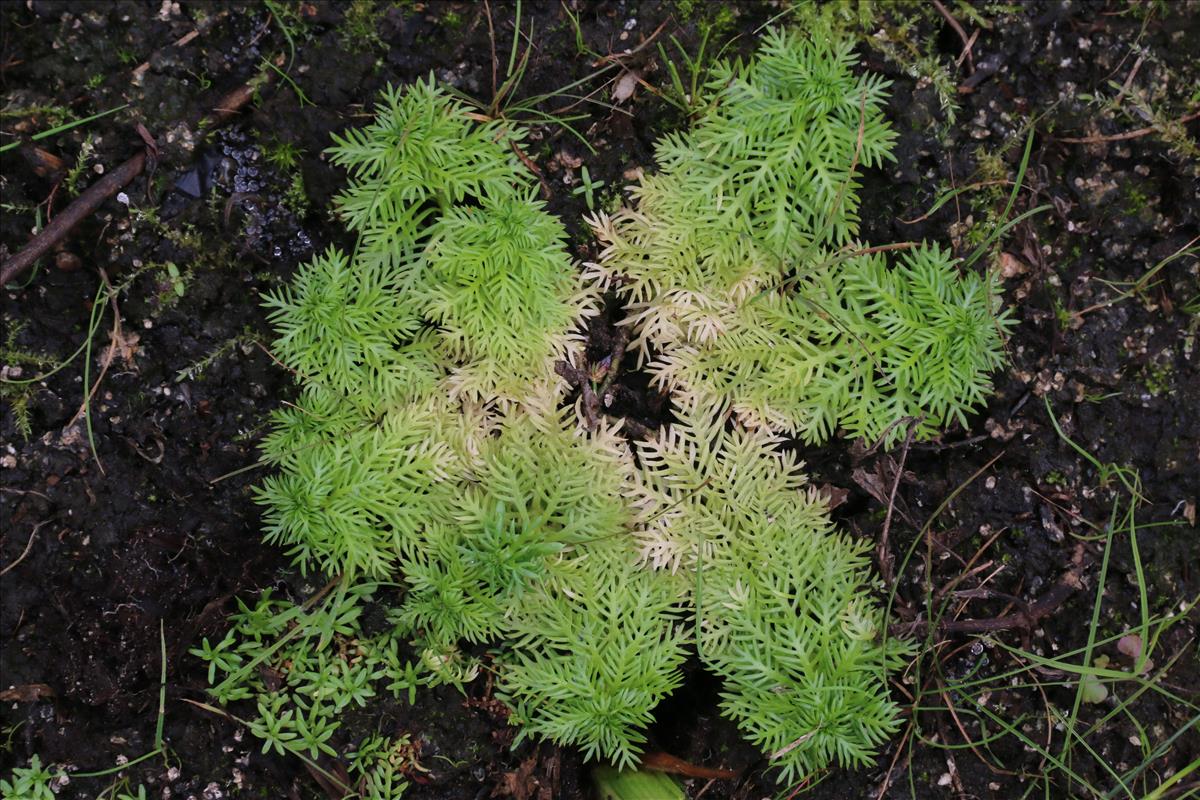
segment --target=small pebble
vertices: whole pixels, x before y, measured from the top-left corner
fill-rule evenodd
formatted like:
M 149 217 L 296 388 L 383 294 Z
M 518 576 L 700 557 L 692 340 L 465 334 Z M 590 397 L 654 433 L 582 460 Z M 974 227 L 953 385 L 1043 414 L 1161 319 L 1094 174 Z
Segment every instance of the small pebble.
M 68 251 L 61 251 L 55 257 L 55 265 L 58 270 L 65 272 L 73 272 L 79 270 L 82 265 L 81 259 L 76 255 Z

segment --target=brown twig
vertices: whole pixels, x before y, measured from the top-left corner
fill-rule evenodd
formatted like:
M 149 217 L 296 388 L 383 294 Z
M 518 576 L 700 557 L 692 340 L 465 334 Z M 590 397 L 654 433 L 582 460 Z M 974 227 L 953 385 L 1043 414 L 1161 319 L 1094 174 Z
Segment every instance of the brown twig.
M 876 550 L 881 575 L 884 579 L 885 585 L 889 590 L 894 586 L 894 572 L 893 567 L 894 559 L 890 551 L 889 542 L 890 529 L 892 522 L 898 488 L 903 477 L 906 460 L 916 431 L 924 417 L 920 416 L 910 420 L 899 462 L 889 496 L 886 513 Z
M 911 721 L 906 727 L 904 733 L 896 746 L 895 753 L 883 778 L 880 783 L 877 794 L 875 796 L 875 800 L 881 800 L 887 792 L 893 781 L 893 775 L 895 774 L 901 753 L 905 752 L 905 745 L 913 729 L 913 725 Z
M 38 233 L 29 244 L 5 262 L 0 269 L 0 285 L 7 285 L 27 270 L 39 259 L 46 254 L 74 228 L 98 209 L 100 205 L 132 181 L 144 168 L 147 156 L 144 149 L 91 186 Z
M 919 243 L 913 242 L 900 242 L 863 248 L 846 253 L 847 257 L 858 257 L 883 252 L 906 250 L 919 246 Z
M 976 567 L 976 562 L 982 555 L 1008 528 L 1004 527 L 997 531 L 982 544 L 962 568 L 962 572 L 937 591 L 936 596 L 939 599 L 955 589 L 962 581 L 991 566 L 994 562 L 990 560 Z
M 1083 573 L 1091 562 L 1087 559 L 1082 545 L 1077 545 L 1070 567 L 1049 590 L 1035 602 L 1024 604 L 1024 608 L 1016 612 L 993 618 L 942 621 L 936 624 L 937 634 L 988 633 L 1019 628 L 1030 630 L 1043 618 L 1057 610 L 1082 584 Z M 922 623 L 918 622 L 894 626 L 893 633 L 907 635 L 913 634 Z
M 971 48 L 975 40 L 975 36 L 968 36 L 961 25 L 949 12 L 939 0 L 932 0 L 933 5 L 939 13 L 947 22 L 957 34 L 964 44 L 964 48 L 963 52 L 967 58 L 970 73 L 974 73 L 975 69 L 973 63 L 973 58 L 971 54 Z M 962 55 L 959 56 L 959 63 L 962 59 Z
M 513 151 L 523 163 L 537 178 L 540 184 L 543 199 L 549 200 L 552 195 L 551 189 L 546 181 L 542 172 L 538 167 L 522 150 L 515 141 L 509 139 L 508 142 Z
M 229 121 L 250 101 L 263 85 L 270 82 L 271 78 L 270 73 L 262 73 L 250 81 L 235 88 L 221 98 L 214 107 L 212 115 L 201 122 L 200 127 L 206 132 Z
M 648 440 L 655 434 L 655 430 L 644 425 L 631 417 L 627 416 L 623 419 L 622 426 L 624 431 L 630 439 L 641 440 Z
M 1130 140 L 1151 134 L 1158 130 L 1154 125 L 1118 134 L 1086 137 L 1060 137 L 1055 140 L 1063 143 L 1076 144 L 1091 144 Z M 1196 111 L 1175 120 L 1175 124 L 1185 124 L 1200 117 L 1200 111 Z
M 624 357 L 628 342 L 628 327 L 619 325 L 608 359 L 607 370 L 599 388 L 596 393 L 598 398 L 602 400 L 611 388 L 620 371 L 620 364 Z
M 1118 94 L 1112 102 L 1112 106 L 1118 106 L 1124 96 L 1130 89 L 1134 80 L 1144 61 L 1145 55 L 1140 53 L 1124 82 Z
M 50 521 L 45 520 L 36 524 L 32 530 L 26 545 L 24 549 L 18 558 L 6 567 L 0 570 L 0 576 L 2 576 L 14 568 L 24 560 L 30 551 L 35 538 L 40 529 Z
M 966 43 L 963 50 L 958 58 L 955 62 L 956 67 L 960 67 L 964 59 L 970 59 L 972 56 L 972 49 L 974 44 L 980 33 L 980 29 L 976 29 L 972 33 L 969 39 Z
M 490 48 L 491 58 L 491 78 L 492 94 L 494 97 L 497 91 L 498 71 L 498 60 L 494 27 L 490 4 L 489 0 L 484 0 L 484 6 L 487 18 Z
M 599 413 L 599 403 L 586 370 L 565 360 L 555 363 L 555 372 L 565 379 L 569 385 L 580 390 L 582 397 L 582 402 L 586 429 L 590 431 L 595 430 L 598 425 Z
M 22 274 L 63 239 L 79 224 L 93 213 L 108 199 L 127 185 L 145 169 L 148 158 L 148 148 L 139 152 L 91 186 L 48 224 L 21 250 L 0 266 L 0 286 L 6 285 Z M 209 130 L 230 120 L 254 95 L 261 86 L 270 81 L 270 74 L 264 73 L 254 80 L 233 90 L 220 99 L 212 115 L 199 123 L 202 129 Z
M 641 768 L 693 778 L 716 779 L 732 779 L 738 777 L 738 772 L 732 770 L 712 768 L 696 765 L 665 752 L 658 751 L 645 754 L 642 759 Z
M 615 63 L 621 66 L 625 66 L 622 60 L 636 54 L 647 47 L 659 36 L 671 19 L 668 18 L 661 23 L 648 37 L 633 48 L 623 52 L 619 53 L 610 52 L 609 54 L 603 55 L 591 63 L 591 67 L 596 67 Z

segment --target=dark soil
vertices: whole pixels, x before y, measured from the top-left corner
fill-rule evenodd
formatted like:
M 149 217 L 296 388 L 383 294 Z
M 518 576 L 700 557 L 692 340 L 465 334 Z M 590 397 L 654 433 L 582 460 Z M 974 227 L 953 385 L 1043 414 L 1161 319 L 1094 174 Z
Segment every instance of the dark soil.
M 205 699 L 205 668 L 187 649 L 223 631 L 235 601 L 269 586 L 301 598 L 319 587 L 260 540 L 252 467 L 269 412 L 296 393 L 290 375 L 273 363 L 258 293 L 286 282 L 297 264 L 346 235 L 327 211 L 343 177 L 320 156 L 332 132 L 363 123 L 380 88 L 432 74 L 486 104 L 503 78 L 514 31 L 512 5 L 454 2 L 234 4 L 34 1 L 0 7 L 4 143 L 22 134 L 24 145 L 2 155 L 0 249 L 20 250 L 34 225 L 140 149 L 139 122 L 160 142 L 157 165 L 79 227 L 54 255 L 2 292 L 6 380 L 48 373 L 88 339 L 93 299 L 106 281 L 121 290 L 90 336 L 91 350 L 29 387 L 3 383 L 0 653 L 0 776 L 37 755 L 72 772 L 103 770 L 153 749 L 165 644 L 167 757 L 139 762 L 125 776 L 157 798 L 322 797 L 300 761 L 269 755 L 238 725 L 183 701 Z M 900 135 L 895 164 L 865 177 L 862 239 L 876 245 L 928 238 L 967 254 L 1003 209 L 1013 175 L 1032 121 L 1033 151 L 1014 215 L 1044 203 L 1051 208 L 1015 226 L 1002 241 L 1006 301 L 1018 322 L 989 407 L 938 441 L 882 454 L 841 442 L 803 452 L 814 481 L 847 493 L 835 514 L 848 529 L 872 541 L 880 538 L 898 461 L 905 463 L 889 528 L 899 625 L 924 629 L 926 587 L 993 590 L 956 599 L 945 619 L 997 619 L 1049 594 L 1075 561 L 1081 582 L 1028 624 L 978 637 L 950 631 L 925 656 L 924 680 L 1004 674 L 1018 663 L 1003 645 L 1053 656 L 1086 643 L 1111 509 L 1124 490 L 1053 430 L 1047 400 L 1067 436 L 1100 461 L 1141 475 L 1138 547 L 1152 615 L 1179 611 L 1200 595 L 1200 542 L 1194 516 L 1200 489 L 1200 266 L 1194 253 L 1171 259 L 1129 296 L 1119 294 L 1200 234 L 1199 121 L 1172 122 L 1197 110 L 1200 4 L 1112 0 L 974 6 L 944 3 L 975 41 L 960 67 L 961 39 L 933 7 L 882 7 L 859 50 L 867 66 L 894 80 L 889 116 Z M 782 3 L 525 2 L 521 21 L 535 43 L 516 99 L 538 96 L 610 67 L 571 94 L 586 94 L 629 68 L 663 92 L 670 82 L 655 42 L 695 51 L 703 30 L 730 55 L 752 53 L 758 28 L 781 12 Z M 513 750 L 505 716 L 482 678 L 463 696 L 444 686 L 345 727 L 412 733 L 427 772 L 414 773 L 411 798 L 585 797 L 588 770 L 575 750 L 525 744 Z M 830 772 L 810 797 L 1020 797 L 1048 768 L 1039 754 L 1009 735 L 979 749 L 955 749 L 964 733 L 934 691 L 904 740 L 885 747 L 874 767 Z M 686 114 L 643 87 L 613 111 L 610 86 L 570 112 L 595 154 L 561 127 L 534 124 L 528 150 L 581 261 L 595 256 L 583 196 L 571 193 L 583 163 L 608 202 L 634 168 L 652 169 L 655 138 L 686 123 Z M 660 707 L 650 747 L 704 767 L 738 770 L 737 780 L 686 780 L 691 797 L 756 798 L 780 793 L 765 759 L 718 715 L 719 686 L 694 667 L 684 688 Z M 1078 757 L 1072 765 L 1082 779 L 1111 788 L 1103 762 L 1122 772 L 1147 758 L 1131 719 L 1139 719 L 1153 748 L 1196 714 L 1150 691 L 1088 737 L 1099 758 Z M 995 687 L 989 702 L 1032 741 L 1063 743 L 1048 716 L 1070 713 L 1075 689 L 1050 673 L 1045 693 Z M 1127 530 L 1113 536 L 1098 637 L 1121 634 L 1140 622 L 1135 554 Z M 1194 607 L 1156 643 L 1157 680 L 1190 703 L 1200 703 Z M 276 59 L 295 84 L 272 77 L 245 112 L 204 139 L 196 124 L 225 93 L 261 72 L 263 59 Z M 613 411 L 651 429 L 669 418 L 669 407 L 635 374 L 615 384 Z M 1200 731 L 1193 727 L 1151 760 L 1148 789 L 1200 757 Z M 123 111 L 33 144 L 28 134 L 127 103 Z M 118 779 L 73 777 L 58 796 L 94 798 Z M 596 360 L 610 351 L 615 307 L 590 332 Z M 577 13 L 583 44 L 601 56 L 637 49 L 618 61 L 579 53 L 568 8 Z M 110 361 L 86 414 L 79 414 L 86 388 Z M 979 184 L 931 213 L 942 191 Z M 915 689 L 911 670 L 896 683 L 902 705 Z M 1079 724 L 1091 725 L 1113 705 L 1082 709 Z M 981 729 L 959 702 L 962 725 L 977 739 Z M 1196 772 L 1166 796 L 1196 789 Z M 1110 643 L 1096 650 L 1119 665 L 1122 657 Z

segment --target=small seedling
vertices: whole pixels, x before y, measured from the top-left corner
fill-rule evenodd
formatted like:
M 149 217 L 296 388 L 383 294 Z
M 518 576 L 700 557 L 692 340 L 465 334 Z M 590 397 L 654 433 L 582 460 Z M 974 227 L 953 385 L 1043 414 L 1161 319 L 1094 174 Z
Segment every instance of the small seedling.
M 27 767 L 18 767 L 13 770 L 10 780 L 0 779 L 0 799 L 5 800 L 56 800 L 56 796 L 51 787 L 51 782 L 58 773 L 52 772 L 41 764 L 39 756 L 34 754 Z
M 587 207 L 589 211 L 594 211 L 594 193 L 605 185 L 604 180 L 594 181 L 591 180 L 588 168 L 586 165 L 581 168 L 580 179 L 580 185 L 571 191 L 573 196 L 584 195 Z

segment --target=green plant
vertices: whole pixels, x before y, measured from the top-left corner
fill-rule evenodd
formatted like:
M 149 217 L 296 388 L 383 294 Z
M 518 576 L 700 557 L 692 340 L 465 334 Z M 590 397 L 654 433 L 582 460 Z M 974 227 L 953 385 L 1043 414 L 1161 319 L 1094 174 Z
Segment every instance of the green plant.
M 685 577 L 695 610 L 697 650 L 702 660 L 725 681 L 722 708 L 770 756 L 784 781 L 799 780 L 835 760 L 845 765 L 869 763 L 873 748 L 898 728 L 896 708 L 887 695 L 885 677 L 910 649 L 885 635 L 885 618 L 866 593 L 871 584 L 866 546 L 834 531 L 825 503 L 807 484 L 793 457 L 775 450 L 775 438 L 765 431 L 726 427 L 728 414 L 709 407 L 693 406 L 683 409 L 680 421 L 655 439 L 640 444 L 637 498 L 653 519 L 643 538 L 646 559 Z
M 677 600 L 669 585 L 639 567 L 624 548 L 609 547 L 572 561 L 537 583 L 513 607 L 509 633 L 513 654 L 503 662 L 498 696 L 512 708 L 512 722 L 522 727 L 517 739 L 533 735 L 581 747 L 587 759 L 605 759 L 625 769 L 635 765 L 646 737 L 640 730 L 652 721 L 652 708 L 682 682 L 678 669 L 685 658 L 680 633 L 674 623 L 678 616 Z
M 42 766 L 39 756 L 34 754 L 27 766 L 14 768 L 10 780 L 0 780 L 0 796 L 5 800 L 55 800 L 55 794 L 51 787 L 51 782 L 57 774 Z
M 588 170 L 587 166 L 582 166 L 580 176 L 580 185 L 572 190 L 572 194 L 577 196 L 583 194 L 589 211 L 593 211 L 594 209 L 596 191 L 604 186 L 605 182 L 602 180 L 593 181 Z
M 934 592 L 927 580 L 924 612 L 931 624 L 906 680 L 913 688 L 906 736 L 909 751 L 918 742 L 954 753 L 969 750 L 998 775 L 1011 769 L 1005 759 L 1009 746 L 1035 753 L 1041 763 L 1035 774 L 1022 775 L 1026 796 L 1077 798 L 1158 798 L 1187 795 L 1189 778 L 1200 766 L 1195 760 L 1172 774 L 1161 774 L 1153 766 L 1200 724 L 1200 705 L 1190 693 L 1179 691 L 1178 679 L 1195 647 L 1190 628 L 1200 597 L 1156 592 L 1141 547 L 1151 529 L 1174 527 L 1178 522 L 1147 523 L 1138 519 L 1145 502 L 1136 471 L 1099 460 L 1063 432 L 1047 398 L 1043 399 L 1050 423 L 1062 441 L 1080 457 L 1080 472 L 1092 471 L 1102 491 L 1111 496 L 1108 518 L 1097 523 L 1079 516 L 1079 523 L 1090 530 L 1075 535 L 1079 554 L 1085 543 L 1094 547 L 1098 564 L 1075 561 L 1070 574 L 1078 574 L 1079 588 L 1094 586 L 1091 597 L 1082 597 L 1078 611 L 1067 608 L 1065 616 L 1078 615 L 1079 646 L 1017 647 L 1005 643 L 998 633 L 981 633 L 972 645 L 969 669 L 947 669 L 941 626 L 959 602 L 948 592 Z M 1090 739 L 1118 723 L 1130 725 L 1132 750 L 1123 759 L 1111 760 Z M 936 736 L 942 720 L 952 720 L 959 736 L 949 739 Z M 925 780 L 909 771 L 910 792 Z M 1137 601 L 1129 604 L 1114 599 L 1131 590 Z M 926 527 L 947 507 L 945 503 L 935 511 Z M 1160 543 L 1169 530 L 1153 531 Z M 921 545 L 925 530 L 905 558 Z M 965 646 L 949 651 L 961 658 Z M 925 575 L 933 571 L 926 555 Z M 1128 570 L 1116 566 L 1124 556 Z
M 294 287 L 267 297 L 281 337 L 276 346 L 282 360 L 310 381 L 346 395 L 360 395 L 364 387 L 371 387 L 365 403 L 415 397 L 444 374 L 452 393 L 482 400 L 497 396 L 504 402 L 536 402 L 558 383 L 552 365 L 570 345 L 572 321 L 592 310 L 591 295 L 581 285 L 563 248 L 564 228 L 530 197 L 534 181 L 506 142 L 518 142 L 522 134 L 498 122 L 474 124 L 462 106 L 450 100 L 431 83 L 418 83 L 407 92 L 387 91 L 375 124 L 336 138 L 331 160 L 351 170 L 352 184 L 337 200 L 344 220 L 362 238 L 353 259 L 334 249 L 304 269 Z
M 167 261 L 162 266 L 164 274 L 160 277 L 158 302 L 160 307 L 168 306 L 184 296 L 186 292 L 187 277 L 174 262 Z
M 980 403 L 991 390 L 988 374 L 1001 363 L 1001 337 L 1009 322 L 999 311 L 999 286 L 994 278 L 960 273 L 952 256 L 936 246 L 915 245 L 890 269 L 883 253 L 852 244 L 858 228 L 856 169 L 890 160 L 893 136 L 881 112 L 887 83 L 876 75 L 854 76 L 851 44 L 778 32 L 768 34 L 756 62 L 714 67 L 711 108 L 688 133 L 667 135 L 657 146 L 658 174 L 645 175 L 635 191 L 636 208 L 592 219 L 598 236 L 607 245 L 592 273 L 629 299 L 635 347 L 655 378 L 682 403 L 730 403 L 745 424 L 794 433 L 811 442 L 825 441 L 839 425 L 853 436 L 897 442 L 904 434 L 901 419 L 921 417 L 918 434 L 926 437 Z
M 0 348 L 0 361 L 3 365 L 3 374 L 0 374 L 0 395 L 8 404 L 19 432 L 27 441 L 32 435 L 33 431 L 29 408 L 30 403 L 36 394 L 38 383 L 34 381 L 17 381 L 25 368 L 44 369 L 50 366 L 53 362 L 49 357 L 20 348 L 17 344 L 17 340 L 27 324 L 23 321 L 9 323 L 4 343 Z M 12 322 L 6 318 L 5 323 Z
M 311 609 L 273 598 L 266 590 L 252 607 L 239 600 L 240 610 L 230 618 L 234 626 L 215 646 L 207 640 L 190 652 L 208 664 L 212 695 L 222 704 L 254 698 L 257 712 L 248 722 L 249 729 L 263 742 L 262 752 L 302 754 L 315 761 L 321 754 L 337 755 L 330 742 L 339 729 L 341 715 L 350 706 L 364 707 L 382 680 L 403 683 L 412 670 L 400 662 L 394 637 L 388 632 L 368 637 L 361 631 L 360 620 L 364 609 L 379 585 L 368 582 L 349 588 L 341 584 L 326 601 Z
M 381 38 L 379 30 L 380 23 L 385 10 L 384 6 L 371 0 L 352 0 L 344 8 L 343 20 L 340 31 L 343 42 L 349 47 L 366 52 L 376 49 L 385 49 L 386 45 Z
M 55 125 L 49 129 L 32 135 L 29 141 L 36 141 L 55 136 L 77 127 L 81 126 L 123 110 L 130 104 L 124 104 L 80 119 Z M 69 112 L 64 112 L 55 107 L 40 107 L 36 108 L 5 110 L 2 116 L 10 117 L 44 113 L 52 119 L 60 119 L 64 116 L 70 116 Z M 19 146 L 20 142 L 11 142 L 0 146 L 0 153 L 6 152 Z
M 298 168 L 303 152 L 295 143 L 275 137 L 263 142 L 261 146 L 264 158 L 270 163 L 284 171 L 290 171 Z
M 291 286 L 266 294 L 277 356 L 303 384 L 299 400 L 275 413 L 263 460 L 281 470 L 258 489 L 268 540 L 285 546 L 301 567 L 337 576 L 334 594 L 298 605 L 265 596 L 239 612 L 227 637 L 193 651 L 209 664 L 214 696 L 223 703 L 252 698 L 258 713 L 249 724 L 265 747 L 313 761 L 339 747 L 338 715 L 384 689 L 411 701 L 418 685 L 463 684 L 486 667 L 471 644 L 493 646 L 496 690 L 521 732 L 582 748 L 586 757 L 634 766 L 655 705 L 679 684 L 688 646 L 724 681 L 723 709 L 791 781 L 835 763 L 862 764 L 898 724 L 885 679 L 910 648 L 886 635 L 886 616 L 873 600 L 865 547 L 833 529 L 826 509 L 770 428 L 797 429 L 817 441 L 840 425 L 856 435 L 897 440 L 899 420 L 920 410 L 924 435 L 983 400 L 1004 325 L 995 317 L 995 282 L 957 269 L 938 247 L 915 248 L 891 271 L 882 256 L 851 244 L 857 229 L 856 168 L 888 159 L 892 135 L 880 113 L 886 83 L 875 77 L 854 78 L 849 47 L 772 33 L 755 63 L 715 65 L 710 110 L 692 131 L 659 144 L 661 170 L 638 188 L 639 208 L 597 223 L 610 245 L 601 268 L 633 304 L 638 346 L 659 380 L 674 386 L 678 421 L 631 449 L 612 423 L 581 430 L 568 409 L 555 362 L 580 363 L 578 324 L 595 310 L 598 296 L 571 269 L 561 225 L 546 213 L 518 150 L 523 133 L 506 120 L 472 113 L 429 81 L 385 92 L 372 125 L 336 136 L 331 159 L 350 173 L 338 210 L 357 241 L 349 253 L 334 247 L 301 268 Z M 359 622 L 369 602 L 389 607 L 387 630 L 368 636 Z M 376 754 L 385 746 L 374 739 L 359 747 Z
M 709 98 L 703 90 L 709 79 L 709 75 L 712 65 L 712 53 L 708 49 L 712 26 L 703 25 L 695 56 L 690 55 L 685 47 L 673 34 L 669 39 L 678 53 L 682 67 L 669 56 L 666 49 L 661 42 L 656 43 L 661 63 L 666 66 L 670 80 L 669 85 L 659 96 L 691 118 L 698 116 L 704 110 L 702 104 Z
M 677 781 L 664 773 L 651 770 L 619 770 L 611 767 L 599 766 L 593 770 L 593 784 L 600 800 L 686 800 L 686 795 Z
M 377 735 L 366 738 L 351 755 L 350 773 L 358 779 L 358 789 L 365 800 L 397 800 L 409 786 L 403 775 L 423 769 L 415 761 L 412 745 L 407 734 L 392 740 Z

